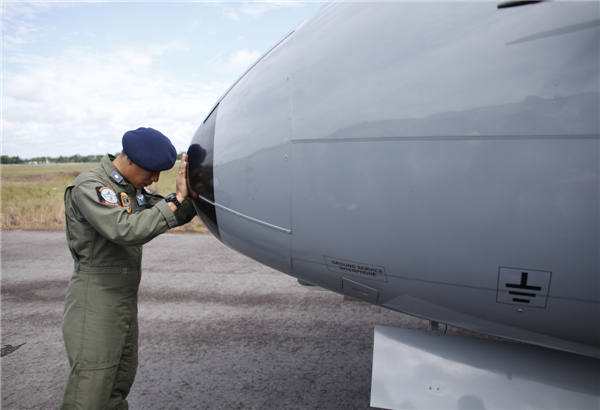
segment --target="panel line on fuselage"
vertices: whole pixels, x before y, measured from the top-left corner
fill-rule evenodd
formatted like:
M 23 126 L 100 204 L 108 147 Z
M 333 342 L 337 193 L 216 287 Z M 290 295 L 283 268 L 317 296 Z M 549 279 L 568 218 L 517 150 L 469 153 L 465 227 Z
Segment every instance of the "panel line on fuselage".
M 414 141 L 429 140 L 433 141 L 444 140 L 470 141 L 474 140 L 478 141 L 497 140 L 527 140 L 531 139 L 535 140 L 539 139 L 558 140 L 562 139 L 567 140 L 582 139 L 587 140 L 592 139 L 600 139 L 600 135 L 596 134 L 583 134 L 579 135 L 519 135 L 497 136 L 414 136 L 382 137 L 346 138 L 327 138 L 305 139 L 292 139 L 292 144 L 321 143 L 363 142 L 394 141 Z
M 213 205 L 218 208 L 242 218 L 250 221 L 270 228 L 284 233 L 291 234 L 291 230 L 271 224 L 257 219 L 228 208 L 215 202 L 209 200 L 200 195 L 198 196 L 206 202 Z

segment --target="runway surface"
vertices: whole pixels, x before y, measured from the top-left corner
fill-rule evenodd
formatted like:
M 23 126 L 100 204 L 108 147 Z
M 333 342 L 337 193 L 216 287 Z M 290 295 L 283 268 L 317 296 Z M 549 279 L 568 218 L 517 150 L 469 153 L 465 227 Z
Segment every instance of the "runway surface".
M 129 401 L 131 409 L 368 409 L 370 397 L 373 333 L 375 324 L 427 330 L 427 321 L 360 302 L 344 300 L 343 296 L 331 292 L 307 290 L 298 284 L 296 279 L 263 266 L 231 250 L 210 235 L 192 234 L 164 234 L 144 246 L 143 275 L 139 297 L 140 363 Z M 73 266 L 64 232 L 30 232 L 2 231 L 2 345 L 5 356 L 1 359 L 2 409 L 55 409 L 59 407 L 69 371 L 60 328 L 64 297 Z M 450 328 L 448 333 L 457 333 L 457 329 Z

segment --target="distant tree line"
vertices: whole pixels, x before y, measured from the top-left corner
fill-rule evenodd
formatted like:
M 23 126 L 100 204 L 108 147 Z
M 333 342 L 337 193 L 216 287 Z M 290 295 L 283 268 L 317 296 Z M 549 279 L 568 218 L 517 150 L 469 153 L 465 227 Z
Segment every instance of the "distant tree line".
M 95 163 L 100 162 L 104 155 L 94 155 L 82 156 L 78 154 L 68 157 L 63 156 L 55 157 L 38 157 L 27 159 L 23 159 L 18 156 L 12 156 L 12 157 L 5 155 L 1 155 L 1 164 L 25 164 L 35 162 L 42 164 L 47 162 L 52 163 Z M 180 160 L 183 152 L 178 154 L 177 159 Z M 119 155 L 119 153 L 114 153 L 115 156 Z
M 11 157 L 4 155 L 0 156 L 1 164 L 21 164 L 25 163 L 25 160 L 21 159 L 19 156 L 15 156 Z
M 18 156 L 10 157 L 6 155 L 1 155 L 1 164 L 24 164 L 33 162 L 42 163 L 50 162 L 51 163 L 76 163 L 99 162 L 104 155 L 94 155 L 82 156 L 78 154 L 68 157 L 64 156 L 54 157 L 36 157 L 27 159 L 23 159 Z

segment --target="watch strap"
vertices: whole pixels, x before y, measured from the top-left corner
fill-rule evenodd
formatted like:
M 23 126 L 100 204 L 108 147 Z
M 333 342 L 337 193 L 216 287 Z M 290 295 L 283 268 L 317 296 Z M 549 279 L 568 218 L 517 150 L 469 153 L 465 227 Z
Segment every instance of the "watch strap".
M 181 208 L 182 205 L 178 200 L 175 193 L 171 193 L 164 199 L 168 202 L 172 202 L 178 209 Z

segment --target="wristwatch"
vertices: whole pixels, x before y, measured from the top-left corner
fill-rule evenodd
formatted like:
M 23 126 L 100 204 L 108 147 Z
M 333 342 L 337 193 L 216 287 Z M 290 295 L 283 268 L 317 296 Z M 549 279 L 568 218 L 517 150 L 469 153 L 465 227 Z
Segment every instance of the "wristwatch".
M 166 202 L 172 202 L 177 208 L 181 208 L 182 205 L 178 200 L 175 193 L 171 193 L 165 198 Z

